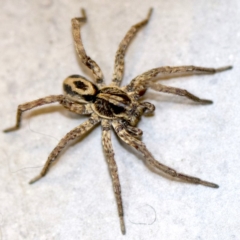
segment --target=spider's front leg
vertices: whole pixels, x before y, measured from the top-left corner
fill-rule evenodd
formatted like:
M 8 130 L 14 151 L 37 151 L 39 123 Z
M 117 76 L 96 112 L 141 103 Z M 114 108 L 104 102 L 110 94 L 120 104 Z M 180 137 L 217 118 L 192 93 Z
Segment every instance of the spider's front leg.
M 123 77 L 124 69 L 124 59 L 125 53 L 131 41 L 140 29 L 147 24 L 149 20 L 152 13 L 152 8 L 151 8 L 148 13 L 147 18 L 140 22 L 132 26 L 125 36 L 124 38 L 121 42 L 115 56 L 114 73 L 113 72 L 112 84 L 116 86 L 119 86 L 121 83 Z
M 130 146 L 134 147 L 137 151 L 141 152 L 145 158 L 148 164 L 157 169 L 172 177 L 180 179 L 191 183 L 198 184 L 214 188 L 218 188 L 219 187 L 217 184 L 202 180 L 198 178 L 191 176 L 185 174 L 179 173 L 175 170 L 157 161 L 147 149 L 144 143 L 141 141 L 135 138 L 128 133 L 119 122 L 115 121 L 114 120 L 112 124 L 116 132 L 120 139 Z
M 102 129 L 103 133 L 102 134 L 102 138 L 103 148 L 106 156 L 113 184 L 114 191 L 117 202 L 118 210 L 120 221 L 122 234 L 125 234 L 124 213 L 123 210 L 121 194 L 121 190 L 120 181 L 118 175 L 118 171 L 116 162 L 114 158 L 114 152 L 112 147 L 110 131 L 111 127 L 108 120 L 102 120 Z
M 43 177 L 45 176 L 51 165 L 56 159 L 68 142 L 73 140 L 83 135 L 91 129 L 98 123 L 100 122 L 100 120 L 97 115 L 92 114 L 92 115 L 89 119 L 79 126 L 75 128 L 68 133 L 62 138 L 58 144 L 53 150 L 50 154 L 42 170 L 39 175 L 38 175 L 29 182 L 31 184 L 37 181 Z
M 82 14 L 83 16 L 79 18 L 73 18 L 72 21 L 72 31 L 76 50 L 83 64 L 87 66 L 92 72 L 96 80 L 96 82 L 99 86 L 103 86 L 103 74 L 100 68 L 96 62 L 88 56 L 87 55 L 82 42 L 80 29 L 83 23 L 85 23 L 87 19 L 85 10 L 83 8 L 82 10 Z
M 145 91 L 149 87 L 157 91 L 169 93 L 187 97 L 188 98 L 194 101 L 205 104 L 210 104 L 213 102 L 210 100 L 204 99 L 200 99 L 200 98 L 183 89 L 166 86 L 153 82 L 154 78 L 158 77 L 159 74 L 178 74 L 182 75 L 187 74 L 212 74 L 232 69 L 232 66 L 228 66 L 219 68 L 210 68 L 194 66 L 186 66 L 172 67 L 166 66 L 168 67 L 161 67 L 153 69 L 150 70 L 138 76 L 132 80 L 130 84 L 126 86 L 126 90 L 129 92 L 133 92 L 140 93 Z
M 52 95 L 47 97 L 38 99 L 24 104 L 19 105 L 17 110 L 16 121 L 16 125 L 12 127 L 5 129 L 4 132 L 8 132 L 17 130 L 20 127 L 22 114 L 23 112 L 39 106 L 56 102 L 59 102 L 63 100 L 64 99 L 64 95 Z

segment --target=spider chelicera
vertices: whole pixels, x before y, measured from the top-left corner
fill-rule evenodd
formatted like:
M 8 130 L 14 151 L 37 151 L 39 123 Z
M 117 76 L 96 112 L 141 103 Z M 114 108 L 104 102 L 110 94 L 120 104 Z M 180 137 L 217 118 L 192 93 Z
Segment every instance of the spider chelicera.
M 105 87 L 101 69 L 96 62 L 86 55 L 81 39 L 80 28 L 87 19 L 84 9 L 82 12 L 82 17 L 72 19 L 72 29 L 76 50 L 81 60 L 92 72 L 95 79 L 95 84 L 80 75 L 72 75 L 65 79 L 63 83 L 64 95 L 53 95 L 38 99 L 18 106 L 15 126 L 3 131 L 8 132 L 16 130 L 20 127 L 21 117 L 23 112 L 42 105 L 58 102 L 72 112 L 82 115 L 90 115 L 89 119 L 79 126 L 67 133 L 60 141 L 50 154 L 40 174 L 31 180 L 30 185 L 45 176 L 51 165 L 56 159 L 68 142 L 80 137 L 95 126 L 100 123 L 102 127 L 102 140 L 104 152 L 106 156 L 111 176 L 119 214 L 122 234 L 125 234 L 124 216 L 122 203 L 120 182 L 111 141 L 111 128 L 113 128 L 119 138 L 127 144 L 133 147 L 143 155 L 147 163 L 152 167 L 174 178 L 189 182 L 215 188 L 219 185 L 180 173 L 173 169 L 157 161 L 148 150 L 144 144 L 140 139 L 142 135 L 142 131 L 136 126 L 142 115 L 153 112 L 155 108 L 153 104 L 141 101 L 141 98 L 145 93 L 148 88 L 161 92 L 170 93 L 186 97 L 196 102 L 203 104 L 211 104 L 212 100 L 201 99 L 185 90 L 156 83 L 156 77 L 160 74 L 210 74 L 231 69 L 231 65 L 217 69 L 193 66 L 165 67 L 160 67 L 152 69 L 137 76 L 126 86 L 120 87 L 123 76 L 124 68 L 124 58 L 126 50 L 132 39 L 141 28 L 148 23 L 152 10 L 150 8 L 147 18 L 140 22 L 132 26 L 123 39 L 120 44 L 115 57 L 114 71 L 111 84 Z

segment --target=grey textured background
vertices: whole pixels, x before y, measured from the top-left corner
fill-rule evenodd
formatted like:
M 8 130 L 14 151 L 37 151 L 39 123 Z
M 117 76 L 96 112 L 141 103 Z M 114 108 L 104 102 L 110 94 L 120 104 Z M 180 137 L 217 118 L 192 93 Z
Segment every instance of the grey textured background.
M 112 185 L 102 150 L 100 128 L 96 128 L 82 141 L 69 147 L 45 178 L 33 185 L 28 185 L 28 181 L 38 173 L 50 152 L 65 133 L 85 120 L 55 104 L 37 109 L 24 114 L 22 128 L 18 131 L 7 134 L 0 133 L 0 240 L 25 239 L 92 239 L 166 239 L 170 240 L 181 239 L 240 239 L 240 198 L 239 194 L 240 178 L 239 140 L 240 88 L 240 2 L 236 0 L 230 1 L 216 1 L 212 0 L 194 1 L 189 0 L 175 1 L 152 0 L 147 2 L 137 0 L 129 1 L 91 0 L 87 1 L 47 0 L 1 0 L 0 17 L 0 67 L 0 116 L 2 129 L 11 126 L 15 120 L 15 112 L 18 104 L 45 96 L 62 93 L 62 82 L 68 75 L 81 74 L 90 78 L 90 73 L 78 60 L 74 50 L 70 21 L 72 17 L 79 16 L 79 8 L 85 7 L 88 17 L 88 22 L 82 29 L 83 40 L 87 53 L 98 62 L 104 73 L 106 81 L 110 82 L 112 73 L 114 56 L 120 41 L 131 26 L 145 17 L 150 6 L 155 8 L 150 22 L 138 35 L 127 52 L 126 60 L 125 83 L 146 70 L 160 66 L 196 65 L 211 67 L 234 65 L 234 70 L 214 75 L 177 78 L 163 82 L 169 85 L 185 88 L 198 96 L 214 100 L 214 104 L 209 106 L 197 105 L 184 98 L 152 92 L 147 93 L 148 100 L 155 104 L 156 110 L 154 117 L 143 118 L 139 125 L 144 132 L 143 140 L 156 159 L 178 170 L 220 184 L 220 189 L 214 189 L 182 183 L 159 176 L 146 167 L 141 156 L 123 144 L 113 136 L 113 140 L 122 188 L 127 236 L 121 235 Z

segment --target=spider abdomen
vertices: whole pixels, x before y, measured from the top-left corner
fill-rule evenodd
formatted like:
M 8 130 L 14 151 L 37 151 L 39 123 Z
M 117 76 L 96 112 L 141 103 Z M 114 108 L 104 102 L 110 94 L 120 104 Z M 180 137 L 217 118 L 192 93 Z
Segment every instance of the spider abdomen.
M 96 98 L 96 96 L 99 91 L 97 86 L 85 78 L 79 75 L 72 75 L 65 79 L 63 83 L 63 88 L 66 95 L 71 99 L 77 102 L 94 102 Z

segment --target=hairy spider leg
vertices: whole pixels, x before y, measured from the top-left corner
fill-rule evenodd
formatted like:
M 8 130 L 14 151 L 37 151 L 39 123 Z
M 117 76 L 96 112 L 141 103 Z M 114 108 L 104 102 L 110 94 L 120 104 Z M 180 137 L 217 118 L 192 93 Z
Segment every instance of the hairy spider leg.
M 80 115 L 89 115 L 93 113 L 93 111 L 91 107 L 91 104 L 82 104 L 74 102 L 73 102 L 66 97 L 65 99 L 64 97 L 64 99 L 60 101 L 60 104 L 64 106 L 67 109 L 71 111 Z
M 122 234 L 125 234 L 126 230 L 125 232 L 124 214 L 122 202 L 121 191 L 121 187 L 119 178 L 118 174 L 118 170 L 116 162 L 114 158 L 114 152 L 111 141 L 111 126 L 109 122 L 111 122 L 108 120 L 102 120 L 102 140 L 104 152 L 107 159 L 107 161 L 110 173 L 112 179 L 113 187 L 117 203 L 119 218 L 120 218 L 120 222 Z
M 123 39 L 120 43 L 119 47 L 116 53 L 115 58 L 114 71 L 112 79 L 112 85 L 119 86 L 120 86 L 123 77 L 124 71 L 124 61 L 125 53 L 131 41 L 140 29 L 147 24 L 149 20 L 153 10 L 151 7 L 148 13 L 147 18 L 140 22 L 132 26 Z
M 86 14 L 84 9 L 82 9 L 82 13 L 83 17 L 77 18 L 73 18 L 72 21 L 72 31 L 76 50 L 83 64 L 87 66 L 92 72 L 98 86 L 103 86 L 103 74 L 100 68 L 97 63 L 88 56 L 87 56 L 84 48 L 83 45 L 81 37 L 80 28 L 87 20 Z
M 51 165 L 56 159 L 68 142 L 80 137 L 93 128 L 96 124 L 100 122 L 100 120 L 98 116 L 94 114 L 92 114 L 92 116 L 86 121 L 79 126 L 75 128 L 69 132 L 61 139 L 57 145 L 52 151 L 49 156 L 42 170 L 39 175 L 38 175 L 29 182 L 30 184 L 34 183 L 40 179 L 45 176 L 49 169 Z
M 142 153 L 146 160 L 149 165 L 153 167 L 158 169 L 168 175 L 174 178 L 177 178 L 186 181 L 190 183 L 199 184 L 210 187 L 214 188 L 218 188 L 219 187 L 217 184 L 202 180 L 198 178 L 180 173 L 179 173 L 175 170 L 157 161 L 147 149 L 144 143 L 138 139 L 135 138 L 128 133 L 118 121 L 113 121 L 112 124 L 116 132 L 120 139 L 130 146 L 135 148 L 138 151 Z
M 195 101 L 206 104 L 211 104 L 212 102 L 211 100 L 201 99 L 197 97 L 185 90 L 172 87 L 168 87 L 163 85 L 154 83 L 153 80 L 157 80 L 153 78 L 155 78 L 160 74 L 212 74 L 232 69 L 232 66 L 227 66 L 219 68 L 210 68 L 194 66 L 185 66 L 171 67 L 167 66 L 165 67 L 161 67 L 153 69 L 150 70 L 139 75 L 130 82 L 125 88 L 128 92 L 141 92 L 148 87 L 149 87 L 157 91 L 160 91 L 168 93 L 176 94 L 178 95 L 187 97 Z

